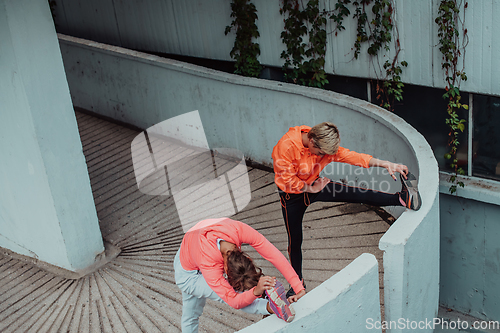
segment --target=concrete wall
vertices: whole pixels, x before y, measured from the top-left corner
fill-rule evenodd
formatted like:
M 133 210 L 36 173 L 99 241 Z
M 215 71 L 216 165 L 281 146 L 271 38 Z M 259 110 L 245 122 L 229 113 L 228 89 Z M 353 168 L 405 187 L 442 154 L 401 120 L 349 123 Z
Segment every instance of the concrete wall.
M 436 317 L 438 307 L 439 255 L 438 168 L 433 153 L 424 138 L 400 118 L 372 104 L 336 93 L 272 81 L 241 77 L 141 53 L 66 36 L 60 35 L 60 44 L 72 97 L 76 106 L 143 128 L 193 110 L 199 111 L 209 146 L 234 148 L 244 153 L 246 157 L 262 163 L 270 164 L 272 147 L 289 127 L 301 124 L 313 125 L 327 119 L 339 125 L 342 146 L 362 152 L 368 152 L 380 158 L 403 162 L 418 176 L 423 203 L 419 212 L 391 210 L 399 218 L 388 231 L 388 235 L 380 246 L 386 253 L 388 263 L 383 265 L 389 274 L 384 283 L 387 294 L 385 298 L 386 320 L 398 320 L 400 315 L 406 315 L 416 321 Z M 349 176 L 354 183 L 360 179 L 371 179 L 373 187 L 395 192 L 401 187 L 385 173 L 370 173 L 363 169 L 337 168 L 338 174 L 330 174 L 335 180 Z
M 342 146 L 360 152 L 367 152 L 379 158 L 405 163 L 418 176 L 420 170 L 410 140 L 425 140 L 400 118 L 372 104 L 332 92 L 266 80 L 246 78 L 171 60 L 111 46 L 60 35 L 61 49 L 74 105 L 144 129 L 162 121 L 187 112 L 198 110 L 203 123 L 209 146 L 234 148 L 243 152 L 246 157 L 261 163 L 270 164 L 272 148 L 289 127 L 303 124 L 312 126 L 326 120 L 332 121 L 340 127 Z M 329 174 L 334 178 L 346 178 L 352 182 L 374 178 L 375 182 L 370 182 L 376 188 L 394 192 L 400 189 L 400 182 L 395 182 L 384 172 L 353 167 L 342 167 Z
M 419 211 L 408 214 L 403 214 L 391 228 L 382 237 L 379 244 L 380 249 L 384 251 L 383 261 L 384 269 L 384 280 L 385 320 L 398 322 L 402 318 L 411 322 L 431 321 L 437 317 L 437 306 L 439 299 L 439 273 L 440 261 L 439 244 L 440 240 L 439 233 L 439 201 L 437 195 L 433 203 L 422 207 Z M 437 169 L 432 179 L 419 180 L 419 188 L 431 188 L 437 192 L 438 188 Z M 406 331 L 404 326 L 396 326 L 386 331 L 392 333 Z M 418 332 L 433 332 L 428 326 Z
M 500 320 L 500 219 L 500 183 L 493 181 L 478 179 L 465 179 L 465 188 L 459 188 L 456 195 L 449 195 L 448 190 L 447 175 L 442 175 L 441 183 L 442 185 L 440 198 L 441 210 L 441 260 L 440 303 L 445 306 L 481 319 Z
M 176 54 L 211 59 L 232 61 L 229 55 L 234 43 L 234 32 L 224 36 L 225 27 L 231 24 L 230 2 L 225 0 L 202 1 L 198 0 L 152 0 L 146 1 L 56 0 L 55 19 L 59 32 L 64 34 L 137 50 Z M 408 67 L 403 69 L 402 81 L 418 85 L 443 88 L 445 84 L 443 72 L 441 68 L 442 55 L 438 49 L 438 25 L 434 22 L 441 0 L 415 1 L 395 0 L 393 19 L 398 29 L 393 32 L 393 43 L 397 37 L 402 49 L 398 59 L 408 61 Z M 500 96 L 500 71 L 496 56 L 500 51 L 500 35 L 495 32 L 500 30 L 500 22 L 496 19 L 500 14 L 500 1 L 469 0 L 460 2 L 468 4 L 463 21 L 469 37 L 465 55 L 465 71 L 469 79 L 463 83 L 460 90 Z M 359 59 L 354 59 L 353 45 L 356 38 L 356 20 L 352 18 L 355 6 L 349 5 L 351 16 L 343 21 L 346 30 L 334 34 L 335 24 L 332 19 L 327 25 L 327 44 L 325 69 L 327 73 L 356 77 L 371 78 L 385 77 L 385 72 L 382 66 L 387 58 L 384 54 L 377 58 L 370 57 L 366 52 L 368 45 L 363 46 Z M 265 65 L 281 67 L 283 63 L 280 55 L 284 48 L 280 35 L 284 28 L 283 17 L 279 12 L 280 1 L 252 0 L 256 7 L 258 16 L 257 25 L 261 36 L 255 40 L 261 48 L 260 62 Z M 337 1 L 321 0 L 320 7 L 332 11 Z M 394 57 L 392 50 L 387 56 Z
M 238 332 L 242 333 L 279 332 L 341 332 L 345 333 L 382 332 L 379 295 L 378 263 L 373 255 L 364 253 L 342 270 L 301 298 L 299 302 L 293 305 L 297 315 L 291 323 L 287 323 L 275 316 L 271 316 Z
M 0 44 L 2 49 L 0 59 L 0 155 L 0 246 L 21 255 L 28 256 L 71 271 L 80 270 L 94 263 L 95 257 L 104 250 L 89 180 L 63 66 L 59 47 L 47 1 L 9 0 L 0 0 Z

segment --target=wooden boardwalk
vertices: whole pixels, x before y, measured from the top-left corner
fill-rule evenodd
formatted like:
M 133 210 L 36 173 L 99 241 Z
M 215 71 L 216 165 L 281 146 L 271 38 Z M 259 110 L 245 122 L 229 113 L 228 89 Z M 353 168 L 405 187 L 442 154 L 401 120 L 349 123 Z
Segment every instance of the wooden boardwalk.
M 28 263 L 0 255 L 0 332 L 179 332 L 182 308 L 181 293 L 175 284 L 172 261 L 184 235 L 172 196 L 154 196 L 141 193 L 137 188 L 131 157 L 131 142 L 141 132 L 76 111 L 77 119 L 101 230 L 105 240 L 120 248 L 121 252 L 115 259 L 97 271 L 78 280 L 65 279 L 44 271 Z M 340 270 L 362 253 L 373 253 L 381 263 L 382 253 L 378 248 L 379 239 L 390 226 L 372 210 L 362 204 L 326 203 L 314 203 L 308 210 L 304 219 L 304 276 L 309 291 Z M 247 223 L 258 230 L 286 255 L 287 240 L 278 196 L 272 173 L 255 167 L 248 167 L 252 197 L 250 204 L 241 212 L 231 218 Z M 250 315 L 221 304 L 209 301 L 200 322 L 200 332 L 233 332 L 260 320 L 262 316 Z M 247 245 L 245 249 L 267 275 L 274 275 L 283 281 L 281 274 Z

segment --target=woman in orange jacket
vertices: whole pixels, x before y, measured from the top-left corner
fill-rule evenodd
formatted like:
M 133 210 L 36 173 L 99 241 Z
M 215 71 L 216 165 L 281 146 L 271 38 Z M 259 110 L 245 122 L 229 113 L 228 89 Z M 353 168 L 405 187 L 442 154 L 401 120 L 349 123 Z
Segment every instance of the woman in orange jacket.
M 340 147 L 339 131 L 333 123 L 324 122 L 313 127 L 305 126 L 291 127 L 287 133 L 279 140 L 272 153 L 275 176 L 275 182 L 278 187 L 284 220 L 288 236 L 288 248 L 290 263 L 302 280 L 302 255 L 301 248 L 303 236 L 302 231 L 302 220 L 307 207 L 312 203 L 317 201 L 328 202 L 349 202 L 364 203 L 377 206 L 404 206 L 410 209 L 416 210 L 420 209 L 421 201 L 417 188 L 417 181 L 405 165 L 377 159 L 367 154 L 362 154 Z M 388 170 L 390 176 L 396 181 L 395 172 L 400 173 L 400 178 L 402 185 L 402 191 L 394 194 L 364 189 L 334 182 L 327 178 L 318 176 L 324 167 L 331 162 L 341 162 L 366 168 L 373 167 L 382 167 Z M 291 288 L 287 296 L 294 294 Z

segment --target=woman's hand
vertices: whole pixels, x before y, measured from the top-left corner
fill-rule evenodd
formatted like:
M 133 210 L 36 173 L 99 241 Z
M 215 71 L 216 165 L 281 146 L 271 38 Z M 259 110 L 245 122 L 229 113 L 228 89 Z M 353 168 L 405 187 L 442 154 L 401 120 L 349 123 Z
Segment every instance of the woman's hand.
M 383 160 L 375 159 L 377 158 L 372 158 L 369 163 L 370 168 L 374 166 L 378 167 L 382 167 L 386 169 L 389 173 L 390 176 L 395 180 L 397 180 L 395 173 L 398 172 L 403 175 L 405 179 L 408 172 L 408 168 L 406 165 L 400 164 L 395 163 Z
M 267 276 L 263 276 L 261 277 L 260 277 L 259 281 L 253 292 L 255 296 L 261 296 L 264 292 L 266 290 L 272 289 L 276 284 L 276 278 L 274 277 Z
M 303 290 L 302 290 L 297 294 L 289 297 L 288 300 L 291 303 L 297 302 L 298 300 L 299 299 L 306 294 L 306 292 L 304 288 Z
M 389 174 L 394 180 L 398 180 L 397 179 L 395 175 L 395 172 L 400 172 L 398 173 L 402 174 L 405 179 L 407 178 L 406 175 L 408 173 L 408 169 L 406 165 L 393 163 L 392 162 L 388 162 L 382 167 L 384 167 L 388 170 Z
M 331 182 L 332 181 L 328 178 L 324 177 L 314 180 L 316 181 L 311 185 L 304 184 L 304 187 L 302 188 L 302 192 L 315 193 L 317 193 L 321 191 L 327 184 Z

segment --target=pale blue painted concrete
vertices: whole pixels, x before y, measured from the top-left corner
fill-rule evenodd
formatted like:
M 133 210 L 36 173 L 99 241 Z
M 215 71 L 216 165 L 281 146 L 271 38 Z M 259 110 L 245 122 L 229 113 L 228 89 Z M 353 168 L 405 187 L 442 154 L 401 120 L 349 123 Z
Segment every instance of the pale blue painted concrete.
M 458 187 L 456 194 L 450 196 L 449 189 L 449 175 L 442 173 L 440 177 L 441 225 L 441 258 L 440 303 L 444 306 L 484 320 L 493 320 L 500 321 L 500 210 L 500 183 L 496 181 L 481 179 L 474 177 L 459 177 L 465 184 L 464 188 Z
M 293 304 L 297 316 L 291 323 L 287 323 L 275 316 L 271 316 L 238 332 L 244 333 L 279 332 L 340 332 L 345 333 L 382 332 L 382 326 L 380 310 L 378 266 L 375 256 L 364 253 L 342 270 L 301 298 L 298 302 Z
M 0 166 L 0 246 L 22 255 L 28 256 L 71 271 L 82 270 L 93 264 L 96 256 L 104 250 L 83 153 L 55 31 L 47 1 L 41 0 L 0 0 L 0 42 L 2 49 L 0 60 L 0 151 L 2 158 Z
M 398 320 L 401 314 L 418 321 L 436 317 L 438 308 L 439 249 L 438 168 L 433 154 L 425 139 L 402 119 L 372 104 L 333 92 L 276 82 L 242 77 L 120 48 L 60 35 L 61 48 L 74 105 L 111 118 L 145 128 L 183 113 L 198 109 L 210 147 L 230 147 L 243 152 L 246 157 L 265 164 L 271 164 L 271 149 L 289 127 L 301 124 L 313 125 L 326 120 L 334 121 L 339 127 L 343 146 L 358 151 L 371 153 L 376 157 L 406 163 L 418 177 L 423 204 L 418 212 L 391 210 L 399 218 L 389 231 L 380 247 L 387 252 L 384 261 L 384 269 L 389 273 L 384 283 L 386 320 Z M 331 175 L 333 179 L 345 178 L 347 174 L 354 173 L 354 179 L 373 179 L 374 188 L 395 192 L 401 187 L 384 174 L 368 174 L 366 170 L 339 167 L 339 174 Z
M 434 201 L 416 212 L 408 212 L 401 216 L 380 240 L 379 248 L 384 251 L 384 292 L 386 303 L 390 300 L 391 306 L 385 306 L 385 320 L 397 322 L 402 319 L 417 323 L 424 322 L 431 322 L 437 317 L 439 294 L 439 222 L 438 218 L 439 212 L 439 203 L 437 195 Z M 428 178 L 424 180 L 420 177 L 419 186 L 433 188 L 436 192 L 438 187 L 437 165 L 434 175 L 434 181 Z M 406 327 L 398 325 L 386 331 L 393 333 L 406 331 Z M 424 326 L 418 332 L 432 332 L 432 328 Z
M 458 196 L 441 193 L 441 254 L 443 259 L 441 263 L 441 286 L 440 303 L 444 306 L 466 313 L 481 319 L 500 320 L 500 205 L 486 203 Z
M 246 157 L 258 162 L 270 165 L 272 148 L 289 127 L 304 124 L 312 126 L 326 120 L 332 121 L 339 126 L 343 146 L 359 152 L 367 152 L 379 158 L 405 163 L 418 176 L 420 169 L 416 161 L 414 148 L 429 149 L 426 143 L 409 148 L 409 140 L 425 140 L 400 118 L 372 104 L 332 92 L 271 81 L 241 77 L 167 59 L 88 41 L 61 36 L 61 48 L 74 105 L 144 129 L 162 121 L 193 110 L 199 111 L 210 147 L 229 147 L 243 151 Z M 338 173 L 328 175 L 335 179 L 346 178 L 350 183 L 366 180 L 376 189 L 393 192 L 400 190 L 400 182 L 394 182 L 386 173 L 354 167 L 341 167 Z M 392 213 L 401 214 L 400 210 Z
M 446 308 L 440 307 L 438 315 L 434 323 L 434 333 L 448 332 L 451 333 L 455 332 L 482 333 L 500 333 L 500 322 L 493 320 L 484 320 L 468 315 L 455 311 L 450 311 Z
M 467 199 L 500 206 L 500 182 L 498 181 L 475 177 L 459 176 L 456 178 L 464 183 L 464 187 L 457 186 L 457 191 L 454 195 Z M 449 189 L 451 185 L 449 181 L 450 173 L 440 172 L 440 192 L 446 194 L 450 194 Z

